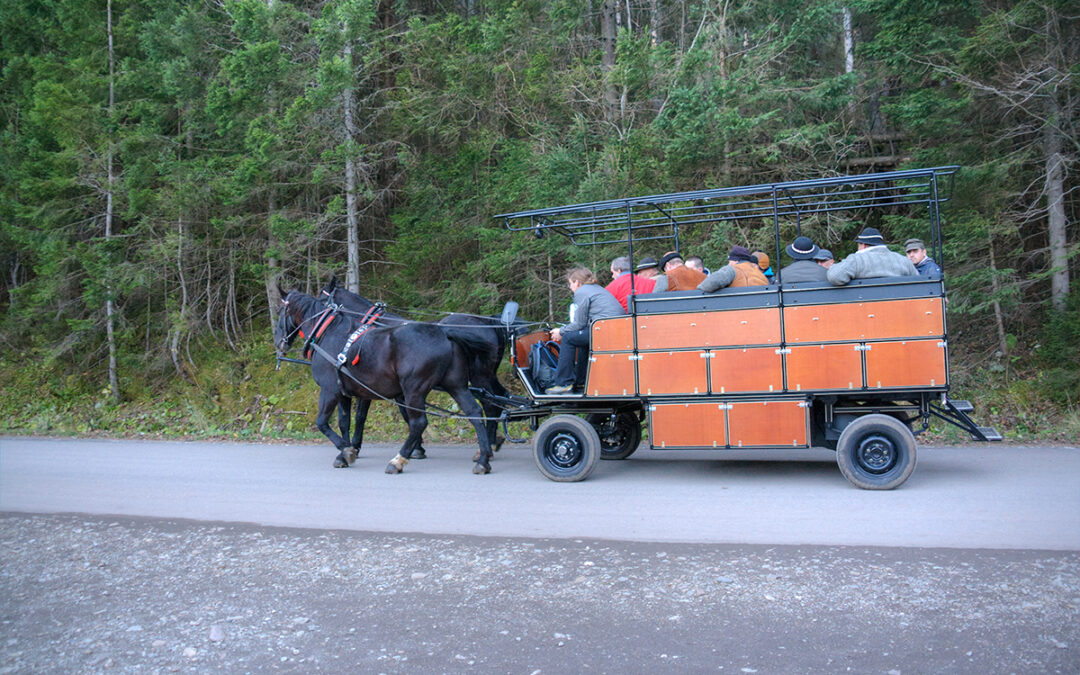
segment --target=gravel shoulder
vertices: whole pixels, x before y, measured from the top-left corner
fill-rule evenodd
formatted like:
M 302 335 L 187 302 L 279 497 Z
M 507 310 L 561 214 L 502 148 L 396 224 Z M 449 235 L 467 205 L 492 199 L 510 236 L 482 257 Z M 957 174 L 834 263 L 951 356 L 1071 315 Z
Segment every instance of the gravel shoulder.
M 0 673 L 310 672 L 527 673 L 600 672 L 985 672 L 1080 672 L 1080 559 L 1075 552 L 800 546 L 665 544 L 605 541 L 398 535 L 123 517 L 3 513 L 0 519 Z

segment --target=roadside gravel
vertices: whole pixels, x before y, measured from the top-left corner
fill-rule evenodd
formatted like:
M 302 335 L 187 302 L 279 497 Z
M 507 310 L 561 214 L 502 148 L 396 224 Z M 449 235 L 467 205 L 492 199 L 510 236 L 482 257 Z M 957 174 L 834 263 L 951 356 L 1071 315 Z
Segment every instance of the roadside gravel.
M 981 672 L 1080 672 L 1080 556 L 1067 552 L 656 544 L 574 540 L 542 540 L 372 534 L 168 520 L 4 513 L 0 519 L 0 673 L 417 672 L 567 673 L 572 672 Z

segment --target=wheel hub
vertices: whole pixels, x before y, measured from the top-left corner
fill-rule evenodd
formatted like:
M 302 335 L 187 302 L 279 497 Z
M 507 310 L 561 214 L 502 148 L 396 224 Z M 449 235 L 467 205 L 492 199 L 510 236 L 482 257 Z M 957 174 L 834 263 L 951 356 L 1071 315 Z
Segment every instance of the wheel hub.
M 567 468 L 576 464 L 580 459 L 582 452 L 581 445 L 578 439 L 574 436 L 568 433 L 563 432 L 556 435 L 551 440 L 549 444 L 549 457 L 555 464 L 563 468 Z
M 887 472 L 895 464 L 897 457 L 895 445 L 888 437 L 878 434 L 866 436 L 859 444 L 856 451 L 856 458 L 860 466 L 869 473 L 878 474 Z

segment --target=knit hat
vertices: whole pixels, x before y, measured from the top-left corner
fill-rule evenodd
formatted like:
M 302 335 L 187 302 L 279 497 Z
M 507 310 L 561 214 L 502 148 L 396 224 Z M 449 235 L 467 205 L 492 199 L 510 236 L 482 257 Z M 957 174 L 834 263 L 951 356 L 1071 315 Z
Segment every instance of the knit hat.
M 661 259 L 659 264 L 659 268 L 663 271 L 671 260 L 677 259 L 681 260 L 683 259 L 680 253 L 676 251 L 670 251 L 664 255 Z
M 770 265 L 770 260 L 767 254 L 763 252 L 758 251 L 751 254 L 756 259 L 759 266 L 763 271 L 769 269 Z
M 757 260 L 746 247 L 736 245 L 732 247 L 729 253 L 728 259 L 732 261 L 743 262 L 751 262 L 755 264 L 759 264 Z
M 805 236 L 798 236 L 791 244 L 786 247 L 786 251 L 790 257 L 796 260 L 811 260 L 818 251 L 818 246 L 814 244 L 810 238 Z
M 854 240 L 857 242 L 870 246 L 884 245 L 884 240 L 881 234 L 876 228 L 866 227 L 861 232 Z

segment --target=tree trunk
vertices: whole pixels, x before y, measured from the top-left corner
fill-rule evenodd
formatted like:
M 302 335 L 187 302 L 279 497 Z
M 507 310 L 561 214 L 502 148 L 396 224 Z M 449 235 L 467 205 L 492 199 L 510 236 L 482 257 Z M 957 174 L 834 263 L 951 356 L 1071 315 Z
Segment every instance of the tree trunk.
M 1000 283 L 997 272 L 996 261 L 994 251 L 994 243 L 993 232 L 988 227 L 987 234 L 993 298 L 992 305 L 995 318 L 995 325 L 997 332 L 999 343 L 999 350 L 1008 368 L 1008 342 L 1003 320 L 1003 314 L 999 298 Z
M 604 82 L 605 120 L 614 120 L 619 101 L 619 96 L 611 77 L 616 61 L 616 43 L 617 27 L 615 14 L 618 0 L 604 0 L 601 10 L 602 56 L 602 71 Z
M 277 287 L 280 276 L 280 262 L 276 257 L 270 256 L 267 261 L 267 271 L 265 275 L 265 287 L 269 310 L 269 320 L 271 331 L 275 326 L 277 313 L 281 300 Z M 268 201 L 267 245 L 272 248 L 274 244 L 272 230 L 269 221 L 273 216 L 276 206 L 274 197 L 272 192 Z
M 347 255 L 346 286 L 349 291 L 359 294 L 359 240 L 356 195 L 356 168 L 353 153 L 353 143 L 356 137 L 356 131 L 353 117 L 354 97 L 354 88 L 350 86 L 344 90 L 343 99 L 346 153 L 345 168 L 346 209 L 347 223 Z M 351 72 L 352 54 L 352 43 L 346 43 L 344 50 L 344 58 Z
M 111 399 L 118 402 L 120 397 L 117 369 L 117 351 L 114 332 L 114 304 L 112 295 L 113 291 L 111 283 L 106 285 L 106 325 L 108 348 L 108 376 Z M 107 174 L 105 224 L 105 241 L 109 242 L 112 237 L 113 204 L 115 179 L 114 170 L 114 151 L 112 141 L 112 128 L 108 132 L 108 145 L 106 162 Z M 111 0 L 107 1 L 107 29 L 109 80 L 108 91 L 108 118 L 110 122 L 114 119 L 115 97 L 115 59 L 112 23 Z
M 1049 100 L 1050 113 L 1043 129 L 1046 182 L 1047 213 L 1051 274 L 1051 299 L 1053 307 L 1060 311 L 1064 311 L 1069 291 L 1069 272 L 1067 250 L 1067 227 L 1068 223 L 1064 200 L 1063 140 L 1060 129 L 1060 106 L 1052 93 Z

